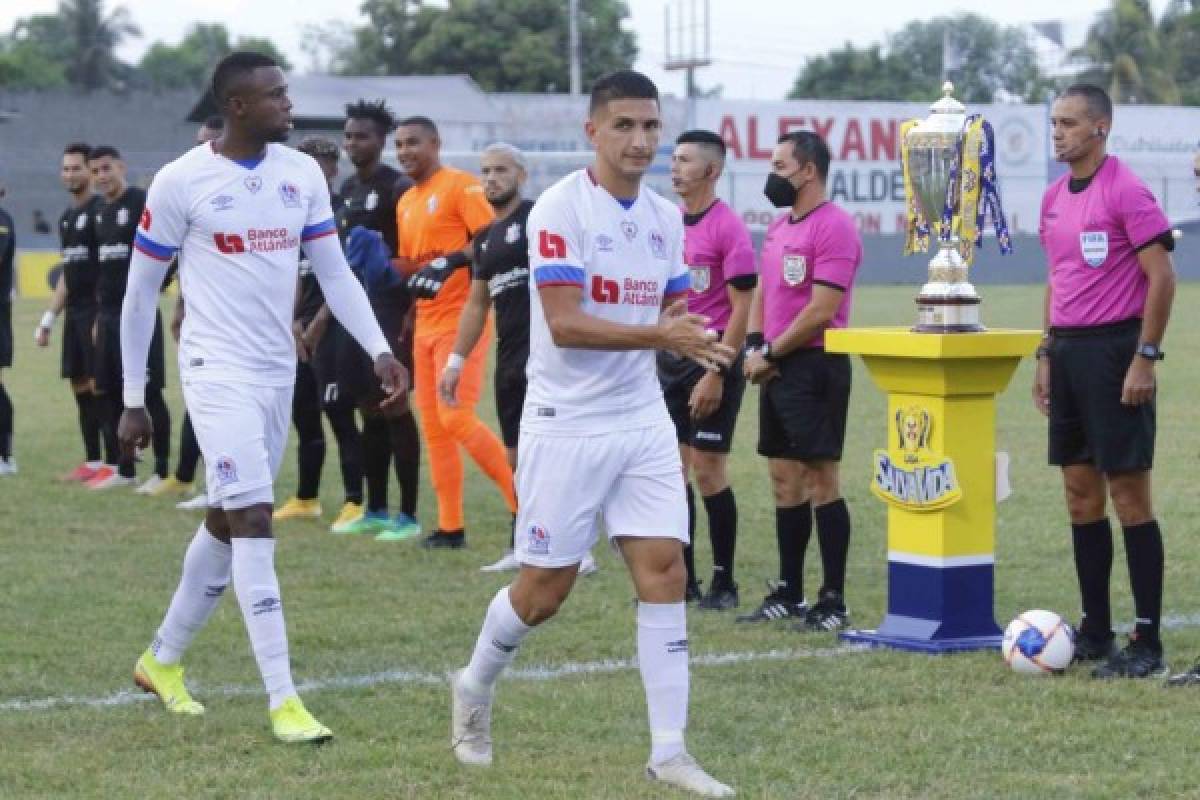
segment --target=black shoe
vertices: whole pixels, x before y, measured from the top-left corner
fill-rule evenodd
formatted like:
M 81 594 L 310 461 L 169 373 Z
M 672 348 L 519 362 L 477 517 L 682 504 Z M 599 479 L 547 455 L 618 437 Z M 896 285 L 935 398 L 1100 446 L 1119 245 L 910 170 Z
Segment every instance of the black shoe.
M 1192 668 L 1185 672 L 1170 677 L 1166 683 L 1168 686 L 1177 687 L 1200 685 L 1200 660 Z
M 1110 631 L 1105 635 L 1097 636 L 1084 632 L 1081 626 L 1076 636 L 1074 653 L 1072 663 L 1107 661 L 1119 653 L 1115 643 L 1115 635 Z
M 1132 637 L 1126 647 L 1113 655 L 1106 662 L 1095 667 L 1091 673 L 1093 678 L 1101 679 L 1122 678 L 1148 678 L 1165 676 L 1168 671 L 1167 665 L 1163 658 L 1162 645 L 1152 645 Z
M 419 542 L 423 548 L 432 549 L 459 549 L 464 548 L 466 543 L 464 531 L 460 529 L 455 531 L 444 531 L 436 529 Z
M 701 598 L 697 604 L 697 608 L 701 610 L 724 611 L 731 610 L 739 606 L 738 586 L 734 584 L 719 584 L 715 581 L 711 586 L 709 592 Z
M 778 584 L 768 581 L 770 592 L 755 611 L 737 616 L 735 621 L 741 623 L 753 623 L 790 618 L 803 618 L 808 609 L 807 602 L 801 597 L 798 601 L 782 587 Z
M 795 630 L 806 631 L 831 632 L 848 627 L 849 618 L 842 593 L 836 590 L 820 589 L 818 596 L 818 601 L 807 613 L 803 622 L 799 623 L 795 626 Z
M 697 581 L 689 581 L 686 587 L 685 594 L 685 603 L 693 603 L 702 599 L 703 595 L 701 588 L 701 583 Z

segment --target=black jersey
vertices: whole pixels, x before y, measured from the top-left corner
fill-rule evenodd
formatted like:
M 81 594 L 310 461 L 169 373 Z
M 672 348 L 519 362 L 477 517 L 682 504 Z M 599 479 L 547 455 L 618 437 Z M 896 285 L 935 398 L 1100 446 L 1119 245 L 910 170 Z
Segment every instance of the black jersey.
M 59 220 L 60 241 L 63 260 L 63 275 L 67 292 L 66 305 L 68 309 L 88 309 L 96 307 L 96 289 L 98 278 L 97 255 L 93 218 L 101 202 L 98 197 L 92 196 L 81 206 L 74 206 L 64 211 Z
M 302 256 L 299 267 L 300 284 L 298 301 L 296 307 L 295 318 L 305 325 L 310 323 L 325 302 L 324 296 L 307 256 Z M 342 205 L 341 197 L 334 193 L 330 198 L 332 208 L 336 216 Z
M 472 271 L 473 279 L 486 280 L 496 317 L 498 360 L 510 364 L 524 364 L 528 357 L 530 316 L 529 305 L 529 263 L 526 224 L 533 202 L 525 200 L 507 217 L 493 221 L 484 235 L 476 239 Z
M 14 281 L 15 237 L 14 223 L 11 216 L 4 210 L 0 208 L 0 306 L 10 302 Z
M 98 205 L 93 220 L 97 253 L 98 275 L 96 293 L 100 311 L 119 312 L 124 299 L 134 238 L 145 205 L 146 191 L 136 187 L 129 187 L 113 202 L 101 201 Z
M 360 226 L 380 232 L 391 256 L 395 256 L 397 252 L 397 237 L 396 204 L 399 197 L 413 185 L 412 181 L 400 172 L 382 163 L 368 179 L 362 181 L 356 174 L 349 177 L 343 182 L 340 193 L 343 205 L 336 215 L 339 234 L 343 244 L 351 228 Z M 394 313 L 405 313 L 412 303 L 410 295 L 402 284 L 387 291 L 386 297 L 374 296 L 370 298 L 375 307 L 386 306 Z

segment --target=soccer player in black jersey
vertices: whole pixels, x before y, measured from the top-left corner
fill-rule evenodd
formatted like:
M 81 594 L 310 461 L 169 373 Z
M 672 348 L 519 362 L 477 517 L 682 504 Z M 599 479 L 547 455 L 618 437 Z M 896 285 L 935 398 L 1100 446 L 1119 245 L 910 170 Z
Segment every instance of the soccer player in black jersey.
M 421 532 L 416 517 L 420 447 L 415 420 L 406 401 L 380 409 L 381 395 L 369 356 L 349 337 L 340 336 L 336 368 L 337 382 L 323 387 L 324 395 L 357 404 L 363 416 L 362 447 L 367 499 L 365 513 L 352 516 L 346 508 L 331 528 L 336 533 L 372 533 L 384 541 L 412 538 Z M 382 152 L 396 121 L 384 102 L 358 101 L 347 106 L 343 148 L 356 170 L 341 185 L 342 207 L 335 213 L 343 244 L 354 228 L 359 226 L 380 233 L 390 257 L 397 252 L 396 201 L 413 183 L 401 173 L 381 162 Z M 367 277 L 359 271 L 378 321 L 399 360 L 412 372 L 412 298 L 400 279 L 389 270 Z M 393 458 L 401 492 L 400 513 L 391 518 L 388 508 L 388 474 Z M 324 308 L 315 318 L 318 336 L 329 314 Z
M 319 517 L 322 512 L 318 497 L 326 445 L 321 415 L 324 408 L 337 442 L 345 498 L 342 514 L 360 515 L 362 504 L 362 466 L 360 434 L 355 422 L 353 405 L 340 402 L 336 394 L 336 351 L 340 336 L 325 326 L 324 336 L 317 332 L 314 320 L 325 304 L 324 294 L 307 258 L 301 258 L 293 332 L 296 338 L 298 361 L 292 408 L 292 420 L 297 432 L 297 493 L 275 512 L 274 518 Z M 315 136 L 306 138 L 296 148 L 313 157 L 321 168 L 330 187 L 332 208 L 336 212 L 341 206 L 341 198 L 331 189 L 338 172 L 339 149 L 330 139 Z
M 0 477 L 17 473 L 17 468 L 12 456 L 13 408 L 3 382 L 3 371 L 12 366 L 13 347 L 11 323 L 11 296 L 14 279 L 15 229 L 12 217 L 0 207 Z M 0 200 L 4 195 L 4 189 L 0 186 Z
M 140 188 L 127 185 L 125 164 L 116 148 L 98 145 L 89 155 L 88 163 L 93 185 L 100 200 L 92 221 L 97 250 L 98 275 L 96 284 L 97 312 L 94 337 L 95 349 L 94 373 L 95 389 L 106 410 L 104 436 L 116 448 L 116 429 L 122 410 L 122 371 L 120 337 L 120 317 L 127 283 L 134 236 L 145 205 L 146 192 Z M 148 495 L 167 476 L 170 441 L 170 415 L 162 394 L 165 378 L 165 359 L 161 316 L 156 318 L 147 368 L 146 408 L 154 425 L 152 444 L 154 456 L 154 475 L 137 490 Z M 118 456 L 115 474 L 89 485 L 96 490 L 134 484 L 136 474 L 133 459 Z
M 101 449 L 103 414 L 100 402 L 94 393 L 93 376 L 94 345 L 92 335 L 96 314 L 96 282 L 98 274 L 92 217 L 100 200 L 93 195 L 87 163 L 90 147 L 78 141 L 65 146 L 61 167 L 61 180 L 71 199 L 71 205 L 59 218 L 59 230 L 64 269 L 49 306 L 35 330 L 36 344 L 47 347 L 56 316 L 65 309 L 61 371 L 62 377 L 69 380 L 78 409 L 79 421 L 85 449 L 85 462 L 64 476 L 65 480 L 83 482 L 106 479 L 116 471 L 105 466 Z M 110 460 L 116 460 L 114 452 L 109 454 Z

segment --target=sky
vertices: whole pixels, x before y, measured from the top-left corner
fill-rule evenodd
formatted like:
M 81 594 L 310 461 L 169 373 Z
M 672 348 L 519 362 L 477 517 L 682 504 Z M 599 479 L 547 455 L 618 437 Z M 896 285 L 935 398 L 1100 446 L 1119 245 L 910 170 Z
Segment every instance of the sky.
M 723 97 L 767 100 L 785 97 L 805 57 L 820 55 L 849 41 L 861 47 L 881 40 L 913 19 L 912 7 L 919 5 L 926 18 L 963 11 L 982 13 L 1006 25 L 1055 18 L 1079 25 L 1111 4 L 1102 0 L 1058 0 L 1052 5 L 1043 0 L 1010 0 L 993 4 L 969 4 L 952 0 L 923 0 L 920 4 L 899 3 L 894 0 L 855 0 L 845 3 L 824 3 L 813 0 L 710 0 L 711 65 L 696 72 L 700 87 L 723 86 Z M 358 6 L 356 0 L 287 0 L 288 19 L 280 19 L 280 3 L 254 0 L 127 0 L 123 3 L 144 33 L 121 49 L 122 58 L 135 61 L 153 40 L 177 42 L 193 22 L 223 22 L 232 34 L 270 37 L 302 71 L 309 61 L 299 46 L 305 24 L 340 19 L 353 25 L 363 21 L 345 11 Z M 666 55 L 664 8 L 704 4 L 704 0 L 627 0 L 632 14 L 627 26 L 637 34 L 640 53 L 636 67 L 651 76 L 665 93 L 684 94 L 684 74 L 661 69 Z M 55 10 L 57 0 L 5 0 L 0 6 L 0 30 L 9 31 L 16 18 Z M 1167 0 L 1155 0 L 1154 7 L 1161 13 Z

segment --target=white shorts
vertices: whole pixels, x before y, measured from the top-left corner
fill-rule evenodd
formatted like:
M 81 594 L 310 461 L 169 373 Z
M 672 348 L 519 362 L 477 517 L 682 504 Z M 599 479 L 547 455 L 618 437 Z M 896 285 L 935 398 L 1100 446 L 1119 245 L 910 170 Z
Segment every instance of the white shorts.
M 561 567 L 579 563 L 596 542 L 598 517 L 602 517 L 609 537 L 673 538 L 688 543 L 688 516 L 680 458 L 674 427 L 668 420 L 664 425 L 588 436 L 550 436 L 522 430 L 515 481 L 519 504 L 514 543 L 516 558 L 522 563 L 540 567 Z
M 289 431 L 293 387 L 256 386 L 244 383 L 183 379 L 184 400 L 205 462 L 207 492 L 210 506 L 231 510 L 262 503 L 273 503 L 273 482 L 281 463 Z

